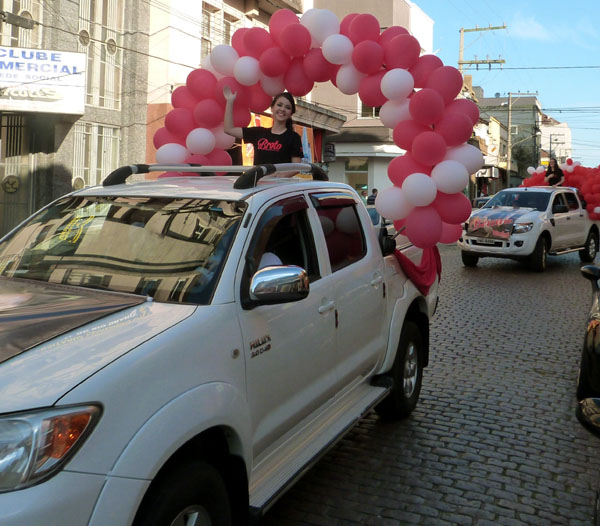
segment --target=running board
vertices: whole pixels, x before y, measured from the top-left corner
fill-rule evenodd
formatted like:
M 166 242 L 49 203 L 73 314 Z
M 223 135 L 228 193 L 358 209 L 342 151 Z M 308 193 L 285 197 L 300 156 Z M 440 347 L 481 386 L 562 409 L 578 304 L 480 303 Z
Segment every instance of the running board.
M 574 252 L 577 252 L 584 249 L 586 247 L 581 247 L 577 248 L 571 248 L 563 250 L 548 252 L 548 254 L 553 256 L 556 255 L 561 255 Z
M 258 464 L 252 471 L 249 490 L 250 515 L 254 518 L 258 518 L 274 503 L 276 499 L 319 460 L 348 431 L 379 402 L 388 394 L 389 388 L 360 384 L 326 409 L 303 427 L 270 455 Z

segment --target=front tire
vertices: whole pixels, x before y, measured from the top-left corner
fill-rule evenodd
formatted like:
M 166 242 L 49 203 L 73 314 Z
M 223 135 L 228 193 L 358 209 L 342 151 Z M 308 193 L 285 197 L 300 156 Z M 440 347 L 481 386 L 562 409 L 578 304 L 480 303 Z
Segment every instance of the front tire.
M 587 239 L 585 245 L 583 249 L 579 251 L 579 257 L 582 262 L 593 262 L 597 254 L 598 248 L 598 234 L 593 231 L 589 231 Z
M 478 263 L 479 257 L 475 255 L 471 254 L 467 252 L 461 251 L 461 257 L 463 264 L 467 267 L 476 267 Z
M 210 464 L 201 460 L 191 460 L 183 464 L 176 466 L 155 480 L 143 500 L 134 522 L 134 526 L 232 526 L 232 521 L 230 500 L 224 480 L 218 470 Z
M 422 335 L 417 325 L 411 321 L 406 321 L 402 330 L 397 353 L 391 370 L 389 374 L 393 379 L 394 384 L 389 395 L 375 407 L 376 412 L 383 418 L 399 420 L 408 417 L 416 406 L 420 394 L 423 372 L 423 359 L 424 347 Z
M 537 242 L 533 252 L 529 258 L 529 268 L 536 272 L 543 272 L 546 270 L 547 260 L 548 242 L 545 236 L 540 236 Z

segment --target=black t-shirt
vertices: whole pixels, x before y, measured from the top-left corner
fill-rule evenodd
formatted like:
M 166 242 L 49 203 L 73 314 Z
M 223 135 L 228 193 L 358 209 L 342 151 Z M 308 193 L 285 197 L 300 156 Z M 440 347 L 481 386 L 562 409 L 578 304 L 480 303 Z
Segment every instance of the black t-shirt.
M 554 172 L 550 172 L 547 174 L 548 180 L 549 185 L 554 185 L 558 183 L 562 179 L 563 175 L 562 170 L 561 172 L 555 171 Z
M 254 165 L 267 164 L 290 163 L 293 156 L 303 158 L 302 144 L 300 136 L 292 130 L 287 129 L 283 134 L 272 134 L 271 128 L 259 127 L 249 127 L 247 128 L 242 128 L 244 142 L 253 144 L 254 152 Z

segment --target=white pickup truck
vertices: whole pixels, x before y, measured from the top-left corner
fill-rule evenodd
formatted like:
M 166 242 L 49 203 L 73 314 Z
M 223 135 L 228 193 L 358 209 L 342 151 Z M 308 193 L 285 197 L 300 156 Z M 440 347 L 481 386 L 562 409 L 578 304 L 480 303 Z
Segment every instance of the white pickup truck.
M 396 244 L 383 234 L 379 240 L 357 193 L 345 184 L 259 176 L 273 169 L 291 169 L 288 165 L 253 168 L 240 176 L 191 176 L 125 183 L 129 173 L 167 169 L 158 166 L 134 165 L 114 171 L 101 186 L 73 192 L 44 208 L 0 240 L 0 520 L 1 526 L 99 526 L 114 525 L 245 524 L 257 517 L 372 407 L 385 418 L 408 417 L 418 401 L 424 367 L 429 363 L 429 323 L 437 302 L 437 279 L 425 296 L 408 280 L 392 253 Z M 403 253 L 418 264 L 421 251 L 411 246 Z
M 547 255 L 558 255 L 578 251 L 582 262 L 594 261 L 598 248 L 599 230 L 597 222 L 590 220 L 583 200 L 576 188 L 562 187 L 521 187 L 505 189 L 499 192 L 480 209 L 473 211 L 468 222 L 464 226 L 462 237 L 457 242 L 465 266 L 475 267 L 480 257 L 492 257 L 509 258 L 526 261 L 532 270 L 541 272 L 546 269 Z

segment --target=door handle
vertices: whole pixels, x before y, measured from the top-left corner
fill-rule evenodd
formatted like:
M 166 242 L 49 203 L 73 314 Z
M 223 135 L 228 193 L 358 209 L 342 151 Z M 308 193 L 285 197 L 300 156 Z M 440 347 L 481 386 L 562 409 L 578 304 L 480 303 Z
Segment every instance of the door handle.
M 335 304 L 333 300 L 330 301 L 322 305 L 318 308 L 318 312 L 321 314 L 322 314 L 331 310 L 334 308 Z
M 567 220 L 571 220 L 571 217 L 567 216 L 566 220 L 567 218 Z
M 379 275 L 378 275 L 370 282 L 371 286 L 376 286 L 383 282 L 383 276 Z

